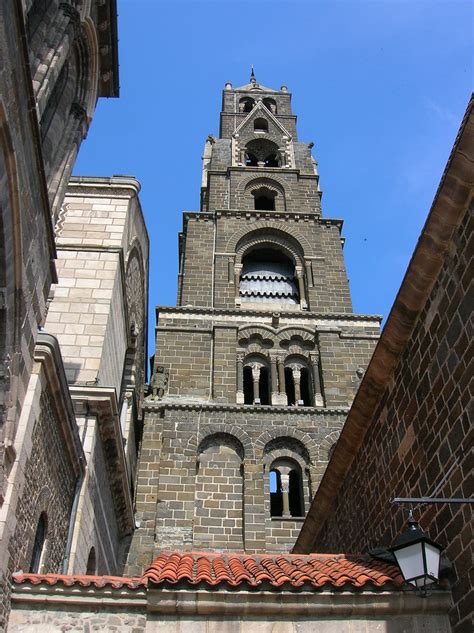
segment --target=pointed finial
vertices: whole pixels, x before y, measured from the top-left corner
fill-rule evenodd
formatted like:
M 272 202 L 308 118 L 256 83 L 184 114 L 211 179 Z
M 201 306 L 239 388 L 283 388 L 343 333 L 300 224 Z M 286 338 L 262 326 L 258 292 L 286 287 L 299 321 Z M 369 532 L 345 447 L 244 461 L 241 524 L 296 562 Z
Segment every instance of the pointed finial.
M 253 84 L 256 83 L 256 80 L 254 72 L 254 67 L 252 63 L 251 68 L 250 82 Z

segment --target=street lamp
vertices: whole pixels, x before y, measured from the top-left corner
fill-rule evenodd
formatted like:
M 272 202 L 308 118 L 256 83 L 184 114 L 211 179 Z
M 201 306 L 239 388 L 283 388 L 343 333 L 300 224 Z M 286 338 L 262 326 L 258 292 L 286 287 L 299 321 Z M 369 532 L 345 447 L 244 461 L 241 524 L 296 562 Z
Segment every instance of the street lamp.
M 438 581 L 439 573 L 440 555 L 443 548 L 429 539 L 415 520 L 410 509 L 408 520 L 408 529 L 402 533 L 393 546 L 389 550 L 395 558 L 405 581 L 413 585 L 425 595 L 427 586 Z

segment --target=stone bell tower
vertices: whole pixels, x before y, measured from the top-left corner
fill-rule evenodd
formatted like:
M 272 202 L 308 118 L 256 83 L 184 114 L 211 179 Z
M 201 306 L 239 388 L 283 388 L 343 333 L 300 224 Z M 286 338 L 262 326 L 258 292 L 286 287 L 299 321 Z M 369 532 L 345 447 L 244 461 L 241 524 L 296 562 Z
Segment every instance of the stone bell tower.
M 156 349 L 150 393 L 145 400 L 144 430 L 136 491 L 136 530 L 129 548 L 127 574 L 139 574 L 160 549 L 211 549 L 221 551 L 290 551 L 379 335 L 379 316 L 353 314 L 342 250 L 341 220 L 322 218 L 318 168 L 311 154 L 312 143 L 299 142 L 287 86 L 274 90 L 258 84 L 252 70 L 250 83 L 237 89 L 227 82 L 223 92 L 219 137 L 209 135 L 204 147 L 200 212 L 184 212 L 183 229 L 179 237 L 178 307 L 157 307 Z

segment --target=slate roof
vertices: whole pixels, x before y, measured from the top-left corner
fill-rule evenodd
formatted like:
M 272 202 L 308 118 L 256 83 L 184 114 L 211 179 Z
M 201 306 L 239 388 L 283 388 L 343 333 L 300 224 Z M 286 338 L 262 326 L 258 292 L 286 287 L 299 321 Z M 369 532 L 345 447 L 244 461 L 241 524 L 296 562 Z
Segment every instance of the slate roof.
M 202 583 L 210 587 L 259 588 L 264 589 L 268 586 L 284 590 L 296 588 L 313 589 L 375 589 L 379 588 L 396 589 L 403 585 L 403 580 L 396 566 L 362 555 L 348 556 L 341 554 L 311 554 L 307 555 L 223 553 L 162 551 L 155 559 L 142 578 L 131 577 L 19 573 L 14 575 L 14 584 L 73 586 L 120 589 L 141 589 L 149 585 L 186 584 L 194 586 Z

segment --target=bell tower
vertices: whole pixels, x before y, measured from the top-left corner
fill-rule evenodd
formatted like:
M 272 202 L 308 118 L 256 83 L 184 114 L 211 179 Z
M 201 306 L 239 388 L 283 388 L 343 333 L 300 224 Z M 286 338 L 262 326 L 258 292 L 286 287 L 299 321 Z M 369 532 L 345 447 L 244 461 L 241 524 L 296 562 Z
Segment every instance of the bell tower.
M 200 212 L 185 212 L 179 242 L 178 306 L 157 308 L 156 350 L 149 394 L 145 401 L 144 427 L 136 494 L 137 529 L 130 545 L 127 573 L 138 574 L 161 549 L 211 549 L 219 551 L 290 551 L 378 338 L 380 321 L 378 316 L 353 314 L 342 249 L 342 220 L 322 218 L 318 170 L 311 152 L 313 144 L 299 141 L 290 93 L 284 84 L 278 91 L 258 84 L 253 70 L 248 84 L 235 89 L 229 81 L 224 87 L 218 137 L 209 134 L 204 146 Z

